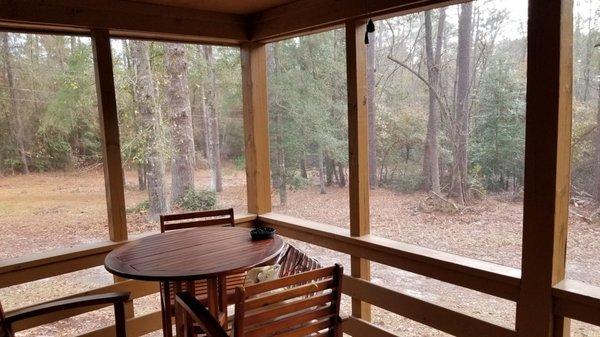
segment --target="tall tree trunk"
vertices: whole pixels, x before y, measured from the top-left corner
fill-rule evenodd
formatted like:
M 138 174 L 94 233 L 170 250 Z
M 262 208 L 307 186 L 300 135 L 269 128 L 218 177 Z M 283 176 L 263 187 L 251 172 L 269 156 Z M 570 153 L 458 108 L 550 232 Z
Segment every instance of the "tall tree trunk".
M 171 165 L 171 174 L 172 178 L 171 189 L 171 200 L 175 201 L 185 194 L 187 191 L 194 188 L 195 145 L 194 145 L 192 120 L 188 81 L 186 53 L 185 44 L 168 43 L 166 46 L 166 56 L 165 61 L 166 71 L 169 77 L 169 83 L 167 91 L 167 99 L 169 109 L 171 136 L 173 151 Z
M 286 164 L 285 151 L 283 143 L 283 135 L 284 131 L 283 124 L 283 112 L 281 106 L 275 106 L 273 110 L 274 120 L 275 142 L 275 170 L 274 174 L 276 181 L 276 188 L 277 188 L 281 205 L 287 205 L 287 189 Z M 279 51 L 279 46 L 273 43 L 272 52 L 273 68 L 275 76 L 280 76 Z
M 145 153 L 146 163 L 146 173 L 148 189 L 149 203 L 149 216 L 155 219 L 157 215 L 167 213 L 168 207 L 165 196 L 164 185 L 164 178 L 165 172 L 164 163 L 161 151 L 160 136 L 160 116 L 155 99 L 155 87 L 150 66 L 149 49 L 149 44 L 145 41 L 131 41 L 131 49 L 134 66 L 136 72 L 135 81 L 135 90 L 134 94 L 140 118 L 145 143 L 147 146 Z
M 433 44 L 431 11 L 425 11 L 425 36 L 427 67 L 428 71 L 429 93 L 429 111 L 426 137 L 424 146 L 424 150 L 422 174 L 424 182 L 424 190 L 440 193 L 439 147 L 440 108 L 436 99 L 434 89 L 439 88 L 440 78 L 440 72 L 442 48 L 443 44 L 446 14 L 444 9 L 440 9 L 436 36 L 435 51 Z
M 323 152 L 320 148 L 319 151 L 318 159 L 319 163 L 319 172 L 320 192 L 322 194 L 326 194 L 325 186 L 325 182 L 324 169 L 325 171 L 324 162 L 324 156 Z
M 587 28 L 586 47 L 584 60 L 583 75 L 584 84 L 583 93 L 583 100 L 585 103 L 588 99 L 589 94 L 589 90 L 591 86 L 592 61 L 594 41 L 593 40 L 594 37 L 592 23 L 594 16 L 590 13 L 587 20 Z
M 306 166 L 306 157 L 303 155 L 300 159 L 300 174 L 302 178 L 308 179 L 308 176 Z
M 287 185 L 285 151 L 283 145 L 283 128 L 282 113 L 280 109 L 277 109 L 275 116 L 276 149 L 276 159 L 277 175 L 278 179 L 277 186 L 279 192 L 280 202 L 281 205 L 287 205 Z
M 368 148 L 369 153 L 368 157 L 369 171 L 369 184 L 371 189 L 376 189 L 378 184 L 377 173 L 377 156 L 376 123 L 375 85 L 376 86 L 375 76 L 376 68 L 376 55 L 375 51 L 376 35 L 375 33 L 368 33 L 369 35 L 370 42 L 367 46 L 367 102 L 368 116 L 367 120 L 368 124 Z
M 344 169 L 344 166 L 340 163 L 338 163 L 339 181 L 339 186 L 341 187 L 345 187 L 346 185 L 346 177 Z
M 596 118 L 595 141 L 595 191 L 595 199 L 600 202 L 600 83 L 598 83 L 597 92 L 597 105 Z M 600 73 L 600 60 L 599 62 L 599 75 Z
M 466 3 L 461 5 L 461 10 L 459 19 L 458 36 L 457 69 L 457 74 L 454 135 L 453 140 L 453 159 L 452 182 L 450 191 L 451 195 L 458 198 L 462 203 L 466 203 L 466 193 L 468 186 L 468 166 L 467 149 L 469 129 L 470 84 L 471 80 L 471 65 L 472 33 L 472 3 Z
M 5 78 L 8 85 L 10 104 L 9 102 L 10 115 L 10 119 L 12 122 L 13 135 L 19 152 L 23 174 L 29 174 L 29 169 L 24 138 L 24 130 L 22 117 L 18 109 L 12 64 L 8 33 L 4 33 L 2 33 L 3 42 L 2 47 L 2 52 L 4 60 L 5 70 Z
M 122 40 L 122 44 L 124 51 L 123 55 L 124 57 L 124 63 L 126 66 L 129 73 L 134 74 L 136 73 L 135 68 L 132 61 L 133 56 L 131 44 L 128 40 Z M 146 163 L 135 162 L 136 167 L 138 176 L 138 189 L 141 191 L 146 190 L 147 186 L 146 169 Z M 130 81 L 131 85 L 131 91 L 133 94 L 133 105 L 137 106 L 135 91 L 135 83 L 132 81 Z M 137 128 L 140 124 L 140 116 L 137 114 L 133 114 L 134 123 Z
M 331 186 L 333 183 L 335 169 L 334 166 L 334 161 L 327 155 L 324 160 L 325 162 L 326 183 L 327 186 Z
M 213 47 L 205 45 L 202 49 L 207 68 L 207 80 L 204 86 L 205 92 L 205 99 L 206 103 L 204 111 L 206 115 L 205 119 L 207 123 L 205 129 L 208 134 L 208 140 L 207 149 L 209 162 L 211 169 L 211 188 L 219 193 L 223 190 L 222 179 L 222 174 L 220 152 L 220 142 L 219 125 L 217 109 L 217 83 L 215 69 L 215 64 L 213 54 Z

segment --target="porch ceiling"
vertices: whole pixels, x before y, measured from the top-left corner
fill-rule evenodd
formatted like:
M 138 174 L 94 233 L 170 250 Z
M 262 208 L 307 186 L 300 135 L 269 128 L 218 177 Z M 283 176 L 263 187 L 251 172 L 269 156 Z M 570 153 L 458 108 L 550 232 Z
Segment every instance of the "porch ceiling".
M 259 42 L 268 42 L 334 27 L 343 24 L 346 20 L 373 17 L 380 17 L 396 13 L 406 13 L 454 3 L 463 2 L 468 0 L 372 0 L 367 3 L 363 0 L 95 0 L 91 1 L 69 0 L 0 0 L 0 29 L 48 32 L 88 34 L 91 29 L 107 29 L 112 37 L 142 38 L 201 42 L 215 44 L 238 44 L 250 41 Z
M 187 8 L 208 11 L 220 12 L 234 14 L 242 14 L 242 15 L 254 13 L 289 3 L 295 0 L 213 0 L 125 0 L 128 1 L 146 3 L 170 6 Z

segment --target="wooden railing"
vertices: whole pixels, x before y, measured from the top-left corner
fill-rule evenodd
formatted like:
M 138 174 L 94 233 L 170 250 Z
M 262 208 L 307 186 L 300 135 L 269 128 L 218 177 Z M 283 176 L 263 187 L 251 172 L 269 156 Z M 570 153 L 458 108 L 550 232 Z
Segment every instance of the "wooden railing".
M 258 216 L 259 222 L 276 228 L 278 232 L 285 236 L 394 267 L 513 301 L 518 305 L 520 286 L 520 271 L 516 269 L 382 238 L 371 235 L 360 237 L 352 237 L 347 229 L 273 213 Z M 346 276 L 343 283 L 344 294 L 434 328 L 456 336 L 474 337 L 518 336 L 514 329 L 508 329 L 412 296 L 397 289 L 391 289 L 357 278 Z M 600 326 L 600 288 L 572 280 L 564 280 L 554 287 L 552 295 L 554 314 L 561 317 L 566 317 Z M 390 337 L 396 335 L 360 319 L 351 317 L 345 324 L 345 332 L 354 336 Z
M 347 229 L 268 212 L 262 216 L 248 215 L 236 218 L 236 224 L 243 226 L 251 226 L 260 223 L 275 227 L 284 236 L 412 272 L 517 302 L 520 285 L 520 270 L 390 240 L 371 235 L 352 237 Z M 485 336 L 494 337 L 517 336 L 516 331 L 446 308 L 441 305 L 413 297 L 399 289 L 391 289 L 353 276 L 345 276 L 343 283 L 344 293 L 351 297 L 456 336 L 474 337 Z M 102 265 L 107 253 L 128 241 L 89 244 L 28 257 L 9 260 L 0 264 L 0 287 L 7 287 Z M 567 317 L 600 326 L 600 288 L 570 280 L 566 280 L 553 287 L 554 314 L 563 317 Z M 158 292 L 157 283 L 128 280 L 66 297 L 117 291 L 130 291 L 133 300 Z M 345 332 L 354 336 L 390 337 L 394 334 L 357 317 L 350 317 L 344 322 Z M 15 327 L 16 332 L 103 308 L 98 306 L 44 315 L 19 322 Z M 148 314 L 128 319 L 127 324 L 129 336 L 139 336 L 161 328 L 160 312 L 153 312 Z M 114 327 L 110 326 L 81 335 L 87 337 L 114 336 Z

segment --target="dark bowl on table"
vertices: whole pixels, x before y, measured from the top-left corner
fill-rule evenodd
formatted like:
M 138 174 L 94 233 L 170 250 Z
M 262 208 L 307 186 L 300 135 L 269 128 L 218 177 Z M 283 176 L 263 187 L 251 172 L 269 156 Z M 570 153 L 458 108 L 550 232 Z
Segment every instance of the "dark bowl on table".
M 268 227 L 260 227 L 253 229 L 250 233 L 253 240 L 262 240 L 271 238 L 275 235 L 276 231 L 274 228 Z

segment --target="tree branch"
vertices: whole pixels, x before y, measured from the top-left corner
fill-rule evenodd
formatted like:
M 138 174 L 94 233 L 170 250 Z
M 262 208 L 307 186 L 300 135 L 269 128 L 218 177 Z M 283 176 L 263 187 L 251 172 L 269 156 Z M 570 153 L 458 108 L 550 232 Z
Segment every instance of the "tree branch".
M 409 71 L 425 84 L 433 93 L 444 115 L 449 119 L 452 119 L 448 112 L 447 108 L 436 89 L 423 77 L 417 72 L 401 61 L 396 59 L 390 55 L 388 55 L 387 58 Z

